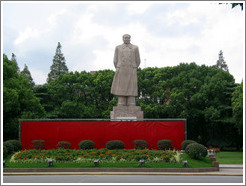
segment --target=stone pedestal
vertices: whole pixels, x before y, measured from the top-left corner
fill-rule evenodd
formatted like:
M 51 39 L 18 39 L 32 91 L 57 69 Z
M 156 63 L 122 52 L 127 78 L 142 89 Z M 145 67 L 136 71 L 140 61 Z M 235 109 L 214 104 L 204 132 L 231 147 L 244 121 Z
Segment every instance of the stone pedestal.
M 143 118 L 143 111 L 141 111 L 141 107 L 137 106 L 115 106 L 117 107 L 113 107 L 113 111 L 111 111 L 110 116 L 111 114 L 111 119 L 115 119 L 128 120 L 142 120 Z

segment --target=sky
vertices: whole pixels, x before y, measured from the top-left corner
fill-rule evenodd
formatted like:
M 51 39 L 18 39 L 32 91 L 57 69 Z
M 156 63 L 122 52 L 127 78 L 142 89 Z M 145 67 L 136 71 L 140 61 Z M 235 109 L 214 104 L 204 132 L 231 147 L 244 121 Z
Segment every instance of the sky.
M 66 1 L 43 2 L 39 1 L 13 2 L 1 1 L 2 14 L 1 18 L 2 52 L 10 59 L 13 52 L 16 56 L 21 71 L 26 63 L 36 84 L 45 84 L 49 72 L 58 42 L 63 46 L 61 50 L 65 57 L 67 66 L 69 70 L 75 72 L 88 71 L 86 72 L 108 69 L 114 70 L 113 59 L 115 47 L 123 43 L 122 38 L 124 34 L 131 34 L 131 43 L 139 47 L 141 61 L 140 68 L 177 66 L 181 63 L 189 63 L 194 62 L 199 65 L 205 65 L 210 66 L 215 65 L 218 58 L 219 51 L 223 50 L 224 58 L 229 68 L 229 72 L 234 76 L 236 82 L 239 83 L 244 79 L 245 49 L 245 11 L 238 6 L 232 9 L 230 4 L 219 4 L 219 1 L 184 1 L 180 2 L 164 1 L 128 1 L 120 2 L 112 1 L 92 2 Z

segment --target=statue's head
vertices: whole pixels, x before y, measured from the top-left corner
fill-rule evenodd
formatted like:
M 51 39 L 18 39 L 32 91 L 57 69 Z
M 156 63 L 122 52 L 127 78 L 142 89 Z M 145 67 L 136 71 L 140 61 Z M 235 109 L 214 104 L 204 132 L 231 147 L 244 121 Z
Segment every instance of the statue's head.
M 129 44 L 130 42 L 131 36 L 128 34 L 124 34 L 123 37 L 123 41 L 125 44 Z

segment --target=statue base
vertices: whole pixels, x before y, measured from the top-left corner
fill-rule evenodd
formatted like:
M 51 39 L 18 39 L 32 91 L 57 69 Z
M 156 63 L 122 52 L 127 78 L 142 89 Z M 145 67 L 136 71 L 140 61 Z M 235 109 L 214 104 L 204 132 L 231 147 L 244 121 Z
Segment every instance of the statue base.
M 110 115 L 111 119 L 128 120 L 143 120 L 143 111 L 141 111 L 141 107 L 137 106 L 115 106 L 117 107 L 113 107 L 113 111 L 111 111 Z

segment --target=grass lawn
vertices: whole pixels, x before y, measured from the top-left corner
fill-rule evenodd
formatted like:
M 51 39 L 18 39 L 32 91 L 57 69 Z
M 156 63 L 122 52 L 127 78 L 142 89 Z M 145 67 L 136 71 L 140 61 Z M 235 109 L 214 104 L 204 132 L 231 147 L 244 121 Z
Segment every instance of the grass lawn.
M 156 162 L 145 162 L 145 166 L 141 167 L 139 167 L 139 162 L 129 162 L 125 161 L 127 162 L 99 162 L 100 164 L 98 168 L 183 168 L 183 167 L 182 163 L 176 163 Z M 204 168 L 213 167 L 211 162 L 209 158 L 207 158 L 207 157 L 202 160 L 196 160 L 189 158 L 189 156 L 183 153 L 182 158 L 183 160 L 187 160 L 189 164 L 189 168 Z M 54 162 L 54 166 L 50 168 L 95 168 L 93 162 L 83 162 L 79 163 L 69 162 Z M 6 167 L 4 168 L 49 168 L 47 164 L 48 163 L 9 163 L 10 157 L 6 159 Z
M 216 160 L 221 164 L 243 164 L 243 152 L 222 152 L 224 151 L 217 153 L 216 156 Z

